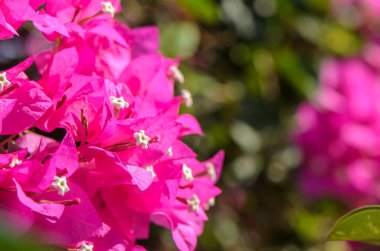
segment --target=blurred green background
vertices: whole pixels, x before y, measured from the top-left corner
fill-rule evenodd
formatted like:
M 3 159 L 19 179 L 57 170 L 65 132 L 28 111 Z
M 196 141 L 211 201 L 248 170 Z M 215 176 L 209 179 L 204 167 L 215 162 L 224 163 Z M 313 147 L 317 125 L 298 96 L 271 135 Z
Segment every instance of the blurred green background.
M 184 74 L 186 81 L 183 87 L 191 91 L 194 99 L 194 106 L 183 111 L 194 113 L 199 120 L 206 134 L 205 138 L 191 137 L 186 140 L 204 160 L 222 148 L 227 152 L 224 171 L 220 184 L 224 192 L 217 200 L 217 204 L 209 213 L 210 219 L 198 244 L 198 250 L 259 251 L 282 251 L 315 250 L 338 251 L 349 250 L 345 243 L 324 243 L 323 240 L 332 224 L 344 211 L 341 206 L 332 201 L 306 201 L 297 190 L 296 179 L 301 157 L 298 151 L 289 141 L 295 110 L 300 102 L 312 97 L 317 86 L 319 63 L 326 56 L 348 56 L 360 51 L 361 41 L 353 28 L 332 18 L 328 0 L 139 0 L 130 0 L 125 3 L 123 19 L 132 27 L 158 24 L 161 34 L 161 50 L 166 56 L 173 57 L 183 56 L 181 70 Z M 146 245 L 151 250 L 175 250 L 169 232 L 153 229 L 152 239 Z

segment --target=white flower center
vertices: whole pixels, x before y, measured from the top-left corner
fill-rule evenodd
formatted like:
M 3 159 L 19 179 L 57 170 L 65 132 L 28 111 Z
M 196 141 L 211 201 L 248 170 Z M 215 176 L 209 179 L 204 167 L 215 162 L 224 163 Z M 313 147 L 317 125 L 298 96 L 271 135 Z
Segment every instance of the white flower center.
M 192 173 L 192 169 L 187 166 L 188 165 L 184 164 L 182 166 L 183 177 L 184 175 L 185 180 L 190 181 L 192 181 L 194 178 Z
M 217 177 L 216 171 L 215 167 L 213 163 L 210 162 L 206 164 L 206 166 L 208 174 L 210 177 L 212 181 L 216 181 Z
M 191 93 L 187 90 L 186 89 L 182 89 L 181 92 L 182 97 L 184 102 L 187 107 L 191 107 L 193 105 L 193 101 Z
M 3 91 L 5 87 L 9 87 L 7 86 L 11 85 L 10 80 L 9 82 L 6 76 L 6 72 L 2 72 L 4 73 L 0 73 L 0 91 Z
M 22 164 L 22 161 L 18 159 L 18 156 L 14 156 L 12 159 L 11 164 L 10 162 L 9 167 L 13 168 L 14 167 L 18 165 Z
M 211 207 L 215 206 L 215 198 L 211 198 L 208 202 L 208 205 Z
M 81 243 L 81 249 L 80 247 L 79 251 L 93 251 L 94 246 L 91 244 L 87 244 L 84 242 Z
M 64 196 L 66 192 L 70 191 L 70 188 L 68 187 L 66 177 L 61 177 L 55 176 L 54 178 L 54 182 L 52 184 L 53 187 L 57 190 L 59 195 Z
M 192 199 L 188 199 L 187 202 L 188 205 L 190 210 L 194 211 L 198 211 L 200 207 L 200 201 L 197 195 L 195 194 L 194 194 Z
M 143 149 L 147 149 L 149 144 L 150 139 L 151 138 L 146 135 L 144 130 L 140 130 L 139 132 L 135 132 L 134 135 L 135 140 L 136 138 L 136 143 L 137 145 L 142 147 Z
M 215 198 L 213 198 L 209 199 L 209 200 L 206 204 L 205 203 L 203 207 L 205 210 L 209 210 L 211 207 L 215 206 Z
M 173 156 L 173 150 L 171 146 L 167 151 L 167 155 L 171 157 Z
M 179 69 L 178 67 L 173 65 L 169 67 L 169 70 L 173 78 L 181 84 L 183 84 L 185 81 L 184 77 L 182 73 Z
M 151 173 L 153 180 L 156 176 L 156 172 L 155 174 L 154 167 L 151 165 L 144 168 Z
M 107 14 L 108 14 L 112 17 L 114 17 L 115 13 L 115 9 L 111 1 L 104 1 L 106 2 L 101 2 L 102 7 L 102 11 Z
M 110 96 L 110 101 L 113 106 L 114 107 L 118 110 L 122 109 L 127 108 L 129 107 L 129 103 L 125 101 L 123 97 L 120 97 Z

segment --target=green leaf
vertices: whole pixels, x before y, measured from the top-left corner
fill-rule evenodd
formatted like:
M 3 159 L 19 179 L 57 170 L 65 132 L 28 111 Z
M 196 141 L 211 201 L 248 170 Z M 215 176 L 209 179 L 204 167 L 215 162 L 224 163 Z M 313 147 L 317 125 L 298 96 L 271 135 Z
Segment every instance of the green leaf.
M 363 207 L 350 212 L 342 217 L 336 222 L 328 236 L 327 240 L 332 241 L 344 240 L 349 241 L 354 241 L 370 243 L 375 244 L 380 244 L 380 206 L 366 206 L 368 207 Z

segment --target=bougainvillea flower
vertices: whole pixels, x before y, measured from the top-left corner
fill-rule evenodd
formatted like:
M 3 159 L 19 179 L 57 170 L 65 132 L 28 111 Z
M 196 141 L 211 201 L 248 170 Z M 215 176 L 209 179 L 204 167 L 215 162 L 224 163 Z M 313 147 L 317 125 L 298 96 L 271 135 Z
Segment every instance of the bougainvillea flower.
M 196 160 L 197 155 L 180 138 L 191 134 L 204 135 L 200 125 L 193 115 L 179 113 L 181 103 L 188 105 L 193 102 L 189 93 L 181 97 L 175 95 L 175 82 L 184 84 L 184 77 L 178 68 L 179 60 L 166 58 L 159 53 L 158 32 L 155 27 L 131 29 L 115 19 L 115 15 L 120 9 L 120 1 L 82 0 L 32 0 L 28 1 L 14 1 L 20 9 L 27 5 L 32 17 L 25 16 L 42 35 L 31 39 L 32 47 L 45 49 L 33 51 L 36 67 L 41 76 L 37 81 L 30 81 L 24 72 L 34 61 L 30 58 L 15 67 L 0 73 L 0 214 L 6 224 L 14 224 L 14 230 L 19 236 L 32 230 L 43 243 L 70 250 L 93 251 L 145 251 L 143 247 L 136 245 L 136 241 L 149 238 L 150 224 L 155 223 L 171 230 L 174 242 L 181 251 L 194 250 L 199 236 L 207 219 L 206 210 L 215 203 L 215 198 L 221 191 L 215 185 L 220 176 L 224 153 L 220 152 L 211 159 L 204 162 Z M 1 17 L 3 9 L 0 4 L 0 25 L 12 34 L 16 32 L 10 17 Z M 367 133 L 359 128 L 351 128 L 359 134 Z M 358 144 L 355 139 L 348 139 L 354 144 Z
M 107 16 L 114 16 L 116 12 L 120 9 L 120 0 L 106 1 L 97 0 L 69 1 L 64 0 L 60 1 L 48 0 L 43 1 L 45 7 L 37 12 L 33 20 L 35 27 L 42 32 L 45 37 L 50 41 L 54 41 L 61 38 L 61 36 L 68 38 L 73 34 L 78 34 L 82 36 L 84 31 L 81 26 L 89 22 L 100 19 L 107 23 Z
M 302 104 L 297 113 L 297 122 L 299 131 L 295 137 L 305 156 L 303 167 L 300 178 L 302 190 L 311 197 L 330 196 L 338 198 L 348 203 L 369 203 L 379 201 L 378 184 L 380 177 L 380 170 L 377 166 L 380 159 L 376 150 L 380 145 L 380 124 L 378 106 L 379 108 L 380 87 L 378 83 L 378 77 L 374 69 L 360 59 L 334 60 L 330 59 L 324 62 L 321 72 L 321 86 L 316 98 L 315 102 Z

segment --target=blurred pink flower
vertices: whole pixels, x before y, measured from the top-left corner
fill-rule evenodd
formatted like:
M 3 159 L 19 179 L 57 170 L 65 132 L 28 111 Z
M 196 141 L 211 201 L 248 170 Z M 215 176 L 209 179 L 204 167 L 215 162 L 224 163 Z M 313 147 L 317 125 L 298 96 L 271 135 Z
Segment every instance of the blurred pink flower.
M 351 205 L 378 202 L 380 198 L 380 155 L 378 150 L 380 146 L 380 92 L 379 77 L 373 68 L 360 59 L 351 59 L 341 60 L 329 59 L 323 63 L 320 76 L 320 86 L 314 101 L 302 104 L 297 113 L 297 133 L 294 138 L 304 153 L 304 160 L 300 176 L 301 191 L 309 196 L 314 197 L 329 196 L 334 197 Z

